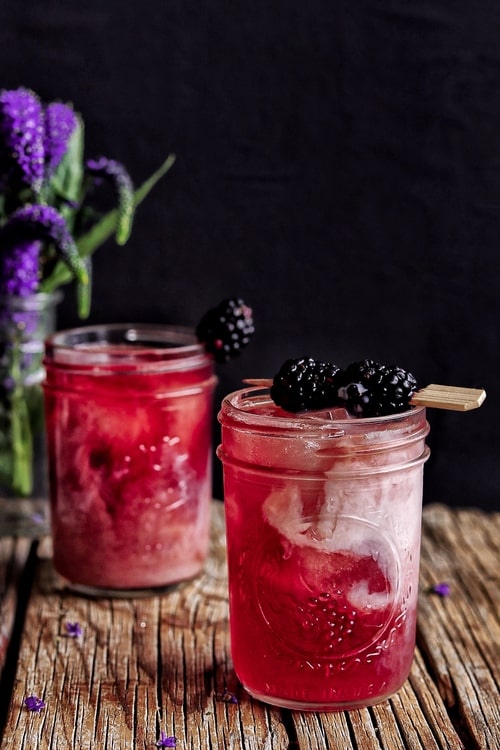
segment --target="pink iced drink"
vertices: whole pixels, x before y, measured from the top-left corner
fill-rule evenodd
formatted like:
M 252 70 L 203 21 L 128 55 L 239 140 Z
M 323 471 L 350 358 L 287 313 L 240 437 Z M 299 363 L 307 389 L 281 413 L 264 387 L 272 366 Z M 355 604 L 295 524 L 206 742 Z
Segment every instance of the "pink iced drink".
M 289 415 L 273 405 L 265 391 L 241 391 L 226 398 L 221 409 L 222 441 L 218 454 L 223 462 L 227 532 L 232 656 L 236 672 L 243 685 L 253 696 L 273 704 L 300 709 L 335 710 L 365 706 L 378 702 L 399 689 L 409 673 L 414 651 L 418 581 L 423 462 L 429 454 L 424 442 L 428 429 L 424 409 L 414 409 L 401 415 L 372 419 L 339 419 L 337 415 L 312 414 Z
M 214 383 L 212 362 L 188 336 L 163 350 L 161 342 L 143 344 L 87 343 L 81 335 L 70 347 L 61 332 L 47 348 L 45 395 L 51 493 L 51 516 L 55 567 L 71 584 L 98 589 L 122 590 L 160 587 L 196 575 L 202 567 L 207 553 L 211 488 L 211 399 Z M 182 357 L 175 354 L 179 347 L 185 351 Z

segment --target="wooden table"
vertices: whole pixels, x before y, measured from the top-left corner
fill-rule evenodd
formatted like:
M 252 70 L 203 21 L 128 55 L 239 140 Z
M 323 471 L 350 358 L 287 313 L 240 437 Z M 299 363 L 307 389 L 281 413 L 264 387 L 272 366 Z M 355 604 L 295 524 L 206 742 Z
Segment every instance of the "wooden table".
M 397 696 L 373 708 L 341 713 L 305 713 L 274 709 L 249 698 L 238 683 L 231 666 L 228 633 L 228 612 L 222 503 L 214 503 L 212 550 L 203 575 L 161 597 L 128 600 L 80 598 L 62 589 L 53 571 L 48 540 L 0 539 L 0 666 L 3 670 L 0 698 L 2 749 L 45 749 L 154 748 L 161 735 L 177 737 L 177 749 L 245 748 L 249 750 L 326 749 L 397 750 L 401 749 L 500 749 L 499 556 L 500 514 L 488 514 L 475 510 L 454 510 L 436 505 L 424 509 L 418 644 L 410 677 Z M 40 712 L 30 712 L 24 705 L 24 697 L 35 694 L 47 704 Z M 452 593 L 446 597 L 428 593 L 429 587 L 439 581 L 449 581 Z M 69 636 L 65 625 L 78 621 L 84 629 L 80 637 Z

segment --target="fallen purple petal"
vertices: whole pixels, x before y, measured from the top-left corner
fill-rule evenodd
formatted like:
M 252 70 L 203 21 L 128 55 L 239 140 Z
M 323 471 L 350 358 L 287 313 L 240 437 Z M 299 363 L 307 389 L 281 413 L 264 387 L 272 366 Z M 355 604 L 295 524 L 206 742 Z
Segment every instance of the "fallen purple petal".
M 67 634 L 71 637 L 76 638 L 81 636 L 83 631 L 81 625 L 77 622 L 66 622 L 66 628 Z
M 430 589 L 431 593 L 434 593 L 442 597 L 445 597 L 449 595 L 451 590 L 450 584 L 446 582 L 440 582 L 433 585 Z
M 177 740 L 175 736 L 167 736 L 162 730 L 160 740 L 156 744 L 157 747 L 162 747 L 175 748 L 176 746 Z
M 44 701 L 40 698 L 35 695 L 32 695 L 25 698 L 24 703 L 27 709 L 32 712 L 40 712 L 46 705 Z

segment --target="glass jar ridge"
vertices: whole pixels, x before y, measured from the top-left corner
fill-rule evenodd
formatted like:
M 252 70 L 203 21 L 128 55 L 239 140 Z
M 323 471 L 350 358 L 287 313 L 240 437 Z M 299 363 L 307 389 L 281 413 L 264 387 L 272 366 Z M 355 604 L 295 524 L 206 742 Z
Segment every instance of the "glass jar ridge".
M 425 441 L 429 428 L 424 407 L 416 407 L 402 413 L 382 417 L 338 419 L 333 411 L 305 412 L 289 415 L 275 409 L 268 388 L 247 388 L 229 394 L 223 399 L 218 418 L 226 437 L 219 449 L 219 457 L 224 461 L 250 461 L 256 469 L 291 472 L 298 471 L 305 476 L 319 472 L 363 471 L 370 458 L 369 472 L 398 469 L 407 463 L 426 459 L 430 453 Z
M 81 366 L 85 368 L 91 364 L 95 374 L 125 370 L 130 366 L 134 369 L 162 371 L 173 371 L 186 368 L 190 369 L 211 361 L 204 348 L 197 340 L 192 329 L 178 326 L 164 326 L 157 324 L 112 324 L 106 325 L 85 326 L 58 332 L 48 338 L 46 344 L 46 357 L 56 366 L 77 368 Z

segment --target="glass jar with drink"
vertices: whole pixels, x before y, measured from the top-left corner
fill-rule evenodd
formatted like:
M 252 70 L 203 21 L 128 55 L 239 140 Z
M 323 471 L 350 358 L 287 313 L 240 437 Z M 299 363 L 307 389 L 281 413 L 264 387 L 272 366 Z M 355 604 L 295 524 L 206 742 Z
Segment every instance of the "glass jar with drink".
M 414 652 L 418 587 L 423 467 L 429 453 L 425 440 L 429 429 L 424 406 L 385 416 L 353 417 L 343 408 L 288 412 L 273 402 L 268 388 L 246 388 L 225 397 L 219 415 L 223 437 L 218 452 L 223 464 L 227 535 L 232 659 L 239 679 L 252 696 L 274 705 L 303 710 L 338 710 L 359 708 L 377 703 L 397 691 L 408 676 Z
M 55 568 L 72 587 L 86 593 L 128 594 L 157 589 L 196 575 L 204 564 L 208 545 L 211 490 L 211 453 L 212 397 L 215 384 L 214 362 L 190 330 L 150 325 L 119 325 L 93 326 L 58 332 L 47 340 L 45 361 L 46 377 L 44 387 L 51 496 L 51 519 Z

